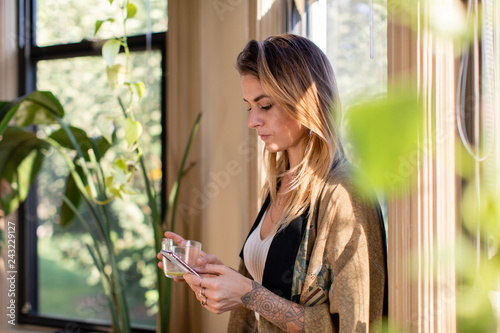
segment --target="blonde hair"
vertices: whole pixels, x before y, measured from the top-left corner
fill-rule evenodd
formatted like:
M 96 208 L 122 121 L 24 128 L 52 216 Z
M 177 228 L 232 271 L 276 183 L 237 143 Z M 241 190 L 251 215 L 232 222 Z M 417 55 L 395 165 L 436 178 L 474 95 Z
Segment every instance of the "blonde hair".
M 276 200 L 279 179 L 287 174 L 292 175 L 292 182 L 283 200 L 284 208 L 275 231 L 291 222 L 294 218 L 304 213 L 307 208 L 313 204 L 330 170 L 340 163 L 344 156 L 338 133 L 341 112 L 334 72 L 326 55 L 312 42 L 306 38 L 291 34 L 268 37 L 263 43 L 251 40 L 237 57 L 237 69 L 241 75 L 252 75 L 258 79 L 266 93 L 280 105 L 288 115 L 309 129 L 309 135 L 305 135 L 302 141 L 303 160 L 293 169 L 289 169 L 289 160 L 287 152 L 271 153 L 264 150 L 264 156 L 267 174 L 267 181 L 263 190 L 264 195 L 270 194 L 272 202 Z

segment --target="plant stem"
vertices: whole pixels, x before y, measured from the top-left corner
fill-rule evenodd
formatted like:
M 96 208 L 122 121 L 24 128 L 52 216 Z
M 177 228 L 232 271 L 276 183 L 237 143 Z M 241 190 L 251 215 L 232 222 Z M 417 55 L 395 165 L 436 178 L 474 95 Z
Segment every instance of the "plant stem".
M 172 206 L 171 222 L 170 229 L 174 232 L 176 212 L 180 190 L 181 182 L 185 172 L 185 166 L 190 148 L 194 137 L 198 129 L 201 117 L 201 112 L 197 117 L 193 125 L 188 142 L 185 149 L 179 172 L 177 179 L 177 186 Z

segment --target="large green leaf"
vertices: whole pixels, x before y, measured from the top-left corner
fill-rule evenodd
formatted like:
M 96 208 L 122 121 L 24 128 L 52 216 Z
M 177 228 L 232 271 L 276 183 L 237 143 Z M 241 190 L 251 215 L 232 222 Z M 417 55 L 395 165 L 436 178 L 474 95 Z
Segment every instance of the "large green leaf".
M 404 184 L 411 183 L 417 169 L 418 157 L 420 147 L 418 143 L 422 118 L 421 105 L 416 95 L 405 92 L 396 92 L 389 97 L 366 100 L 350 108 L 345 117 L 345 137 L 346 149 L 350 156 L 377 189 L 385 191 L 397 191 Z M 361 186 L 365 185 L 366 181 L 361 180 Z
M 44 141 L 37 138 L 34 133 L 29 132 L 17 127 L 7 127 L 0 142 L 0 178 L 3 184 L 3 191 L 0 195 L 0 203 L 5 213 L 8 214 L 17 207 L 20 202 L 24 201 L 28 193 L 30 187 L 41 167 L 45 156 L 42 152 L 50 146 Z
M 14 116 L 17 125 L 22 127 L 30 125 L 54 124 L 57 123 L 56 115 L 61 118 L 64 116 L 64 109 L 59 101 L 51 92 L 45 91 L 35 91 L 20 101 L 19 106 Z
M 87 161 L 89 160 L 88 151 L 90 149 L 94 149 L 96 143 L 89 137 L 85 131 L 77 127 L 69 126 L 69 129 L 75 139 L 83 154 L 83 156 Z M 67 132 L 62 128 L 52 133 L 49 137 L 57 142 L 62 146 L 69 149 L 75 150 L 76 148 Z
M 11 119 L 12 119 L 16 112 L 19 105 L 18 104 L 19 100 L 15 100 L 15 101 L 8 102 L 2 101 L 0 103 L 0 136 L 1 136 L 3 132 L 7 127 Z

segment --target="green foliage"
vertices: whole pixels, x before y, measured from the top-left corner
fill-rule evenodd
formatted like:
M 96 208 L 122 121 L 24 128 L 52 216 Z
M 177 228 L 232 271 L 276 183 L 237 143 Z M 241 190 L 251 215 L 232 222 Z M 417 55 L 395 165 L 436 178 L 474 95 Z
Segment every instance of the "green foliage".
M 36 35 L 36 42 L 38 46 L 45 46 L 49 45 L 79 42 L 83 40 L 92 40 L 96 34 L 96 18 L 104 21 L 98 30 L 101 38 L 106 39 L 124 35 L 122 26 L 117 24 L 109 24 L 115 22 L 122 22 L 123 18 L 120 9 L 120 1 L 92 0 L 81 1 L 77 0 L 60 1 L 56 0 L 38 0 L 36 15 L 37 28 Z M 167 7 L 167 0 L 134 0 L 133 4 L 137 7 L 137 11 L 133 19 L 127 19 L 127 35 L 144 34 L 148 32 L 159 32 L 166 31 L 168 18 Z
M 125 137 L 129 147 L 133 146 L 139 139 L 142 133 L 142 126 L 140 122 L 132 120 L 131 118 L 127 118 L 126 121 L 125 126 L 125 130 L 126 134 Z
M 411 180 L 416 171 L 419 151 L 419 132 L 422 116 L 421 104 L 416 95 L 411 94 L 410 90 L 403 92 L 396 92 L 388 96 L 366 99 L 350 108 L 346 113 L 344 121 L 345 131 L 346 150 L 377 190 L 397 192 L 403 184 Z M 360 180 L 360 187 L 367 183 Z
M 1 135 L 13 117 L 18 126 L 24 127 L 33 124 L 42 124 L 44 125 L 57 123 L 56 117 L 64 117 L 64 110 L 58 99 L 50 92 L 46 91 L 36 91 L 28 95 L 22 97 L 10 102 L 0 102 L 0 135 Z
M 13 119 L 23 125 L 33 124 L 40 125 L 36 134 L 20 130 L 45 145 L 45 154 L 53 158 L 54 152 L 58 152 L 69 173 L 66 183 L 59 216 L 59 235 L 65 234 L 60 227 L 73 228 L 72 220 L 76 219 L 85 232 L 80 237 L 86 244 L 88 257 L 82 256 L 82 251 L 77 251 L 72 255 L 64 250 L 68 257 L 94 267 L 99 277 L 106 296 L 112 322 L 112 330 L 116 332 L 130 332 L 130 318 L 125 290 L 124 271 L 133 275 L 142 274 L 141 283 L 151 289 L 155 281 L 149 277 L 156 272 L 159 294 L 159 304 L 150 303 L 153 298 L 150 291 L 148 298 L 150 306 L 159 310 L 161 314 L 158 329 L 163 332 L 168 330 L 170 303 L 170 283 L 156 267 L 154 258 L 161 245 L 163 231 L 156 185 L 147 169 L 141 144 L 150 138 L 150 133 L 143 135 L 141 120 L 136 119 L 137 104 L 147 93 L 144 82 L 130 80 L 130 61 L 131 57 L 125 37 L 110 40 L 103 44 L 103 56 L 107 64 L 108 82 L 118 99 L 123 112 L 107 112 L 99 117 L 96 125 L 85 128 L 88 123 L 80 121 L 82 128 L 72 126 L 71 118 L 63 120 L 65 114 L 60 102 L 52 93 L 37 91 L 14 102 L 4 102 L 0 103 L 1 125 Z M 142 192 L 146 194 L 146 200 L 141 203 L 149 208 L 155 244 L 155 248 L 151 248 L 147 240 L 150 236 L 138 233 L 138 217 L 122 216 L 127 210 L 112 207 L 122 204 L 112 199 Z M 21 175 L 32 175 L 28 182 L 18 181 L 26 190 L 18 191 L 17 198 L 5 197 L 14 208 L 27 191 L 31 182 L 42 166 L 37 154 L 32 152 L 22 161 L 13 161 Z M 187 153 L 199 123 L 199 116 L 190 137 L 177 182 L 169 197 L 177 198 L 181 180 L 193 164 L 184 169 Z M 137 14 L 137 7 L 124 0 L 119 7 L 124 11 L 123 24 Z M 142 170 L 143 182 L 138 191 L 133 188 L 139 183 L 135 173 L 137 167 Z M 99 32 L 104 22 L 113 23 L 114 19 L 105 19 L 95 23 L 95 33 Z M 0 144 L 0 148 L 12 136 L 9 129 Z M 92 137 L 90 133 L 95 134 L 97 128 L 102 131 L 102 136 Z M 92 113 L 85 109 L 82 115 L 92 117 Z M 120 57 L 119 51 L 123 47 L 125 58 Z M 10 178 L 4 182 L 15 188 Z M 169 205 L 174 218 L 176 208 Z M 125 60 L 124 64 L 118 64 L 120 59 Z M 57 167 L 49 172 L 59 172 Z M 71 84 L 64 88 L 71 91 Z M 84 105 L 80 104 L 73 106 L 79 108 Z M 41 61 L 39 68 L 45 67 Z M 126 105 L 121 100 L 128 100 Z
M 496 243 L 494 244 L 500 244 L 500 189 L 488 187 L 485 183 L 481 186 L 481 190 L 478 193 L 478 188 L 474 182 L 470 182 L 465 188 L 462 197 L 461 208 L 464 224 L 470 233 L 475 233 L 478 229 L 478 225 L 482 239 L 486 240 L 490 239 Z
M 114 22 L 114 19 L 112 18 L 107 18 L 109 19 L 101 20 L 97 20 L 95 25 L 94 36 L 98 33 L 101 27 L 104 22 Z
M 85 161 L 90 162 L 91 160 L 89 153 L 91 150 L 96 156 L 96 161 L 99 162 L 104 154 L 111 148 L 111 144 L 103 137 L 99 137 L 96 139 L 88 137 L 86 132 L 79 128 L 70 126 L 69 128 L 79 147 L 83 155 Z M 67 180 L 64 195 L 75 207 L 79 207 L 81 201 L 81 197 L 73 177 L 68 177 Z M 60 129 L 53 132 L 49 137 L 66 149 L 75 150 L 71 140 L 66 131 L 62 129 Z M 75 217 L 73 210 L 69 208 L 68 204 L 63 202 L 60 209 L 60 222 L 61 226 L 67 226 Z M 84 171 L 78 162 L 78 158 L 74 158 L 73 163 L 75 166 L 75 170 L 80 178 L 84 178 Z
M 490 299 L 491 292 L 497 289 L 497 280 L 500 264 L 499 258 L 489 258 L 485 255 L 477 256 L 477 249 L 471 240 L 465 238 L 457 243 L 455 252 L 456 260 L 456 267 L 458 280 L 457 287 L 456 301 L 457 307 L 457 325 L 460 331 L 467 332 L 494 332 L 496 329 L 496 319 L 491 304 L 497 300 Z
M 115 62 L 115 59 L 119 52 L 122 45 L 122 44 L 119 40 L 115 39 L 112 39 L 105 42 L 102 48 L 102 53 L 103 57 L 106 61 L 109 67 L 113 66 Z
M 113 179 L 112 186 L 106 186 L 109 197 L 115 196 L 116 200 L 110 202 L 110 213 L 114 221 L 113 229 L 117 232 L 118 237 L 115 246 L 119 268 L 127 267 L 122 273 L 126 283 L 127 297 L 133 322 L 155 326 L 155 314 L 158 308 L 157 304 L 145 306 L 145 293 L 149 290 L 156 292 L 156 264 L 153 232 L 150 218 L 151 210 L 148 206 L 147 192 L 142 173 L 129 174 L 130 178 L 128 182 L 124 172 L 119 174 L 115 162 L 122 159 L 126 169 L 137 167 L 136 153 L 131 152 L 126 142 L 124 129 L 125 119 L 115 98 L 111 98 L 113 93 L 106 85 L 106 77 L 102 69 L 104 61 L 101 57 L 83 57 L 78 58 L 44 61 L 38 65 L 38 82 L 39 86 L 52 91 L 58 96 L 68 111 L 64 118 L 67 123 L 75 124 L 85 131 L 90 138 L 97 138 L 101 135 L 106 137 L 106 141 L 114 143 L 111 150 L 105 153 L 100 149 L 103 156 L 100 161 L 105 175 L 105 183 Z M 70 192 L 64 188 L 73 182 L 72 177 L 67 178 L 68 171 L 66 163 L 57 152 L 50 150 L 38 181 L 39 201 L 38 207 L 41 237 L 48 238 L 58 247 L 65 243 L 63 254 L 68 258 L 66 262 L 78 263 L 80 272 L 94 272 L 87 282 L 94 284 L 99 283 L 98 275 L 86 248 L 81 248 L 80 242 L 87 242 L 85 230 L 78 221 L 61 226 L 64 220 L 66 203 L 61 203 L 61 194 Z M 161 111 L 160 107 L 161 83 L 160 51 L 130 52 L 130 64 L 131 77 L 147 80 L 148 89 L 144 93 L 144 98 L 138 103 L 136 98 L 132 109 L 136 119 L 142 123 L 144 128 L 140 143 L 149 177 L 153 174 L 150 185 L 155 192 L 160 192 L 161 170 Z M 128 100 L 130 89 L 121 83 L 114 92 L 124 100 Z M 81 201 L 80 210 L 85 220 L 92 221 L 92 216 L 86 207 L 85 201 Z M 115 61 L 124 69 L 125 59 L 124 54 L 120 52 Z M 52 132 L 45 133 L 47 128 L 41 126 L 37 134 L 42 137 Z M 66 242 L 64 237 L 69 234 L 79 241 Z M 77 76 L 73 74 L 76 69 L 83 74 Z M 123 195 L 121 200 L 113 187 Z M 40 298 L 40 303 L 47 301 Z M 155 196 L 159 205 L 159 197 Z
M 28 193 L 28 190 L 40 169 L 44 156 L 43 151 L 47 149 L 49 145 L 44 141 L 39 139 L 32 133 L 17 127 L 7 127 L 0 142 L 0 174 L 2 183 L 7 185 L 2 186 L 2 190 L 6 187 L 7 192 L 0 192 L 0 204 L 3 210 L 6 215 L 16 209 L 20 202 L 24 201 Z
M 126 18 L 129 19 L 134 17 L 137 13 L 137 8 L 134 4 L 129 2 L 127 5 L 127 14 Z

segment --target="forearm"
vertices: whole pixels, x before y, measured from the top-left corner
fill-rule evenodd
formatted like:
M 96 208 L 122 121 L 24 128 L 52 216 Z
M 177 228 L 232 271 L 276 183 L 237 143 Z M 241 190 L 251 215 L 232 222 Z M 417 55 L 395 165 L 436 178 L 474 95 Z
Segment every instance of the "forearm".
M 305 312 L 303 306 L 290 301 L 278 296 L 254 281 L 252 281 L 252 290 L 244 295 L 241 299 L 245 307 L 258 313 L 277 326 L 288 332 L 304 332 L 304 319 Z

